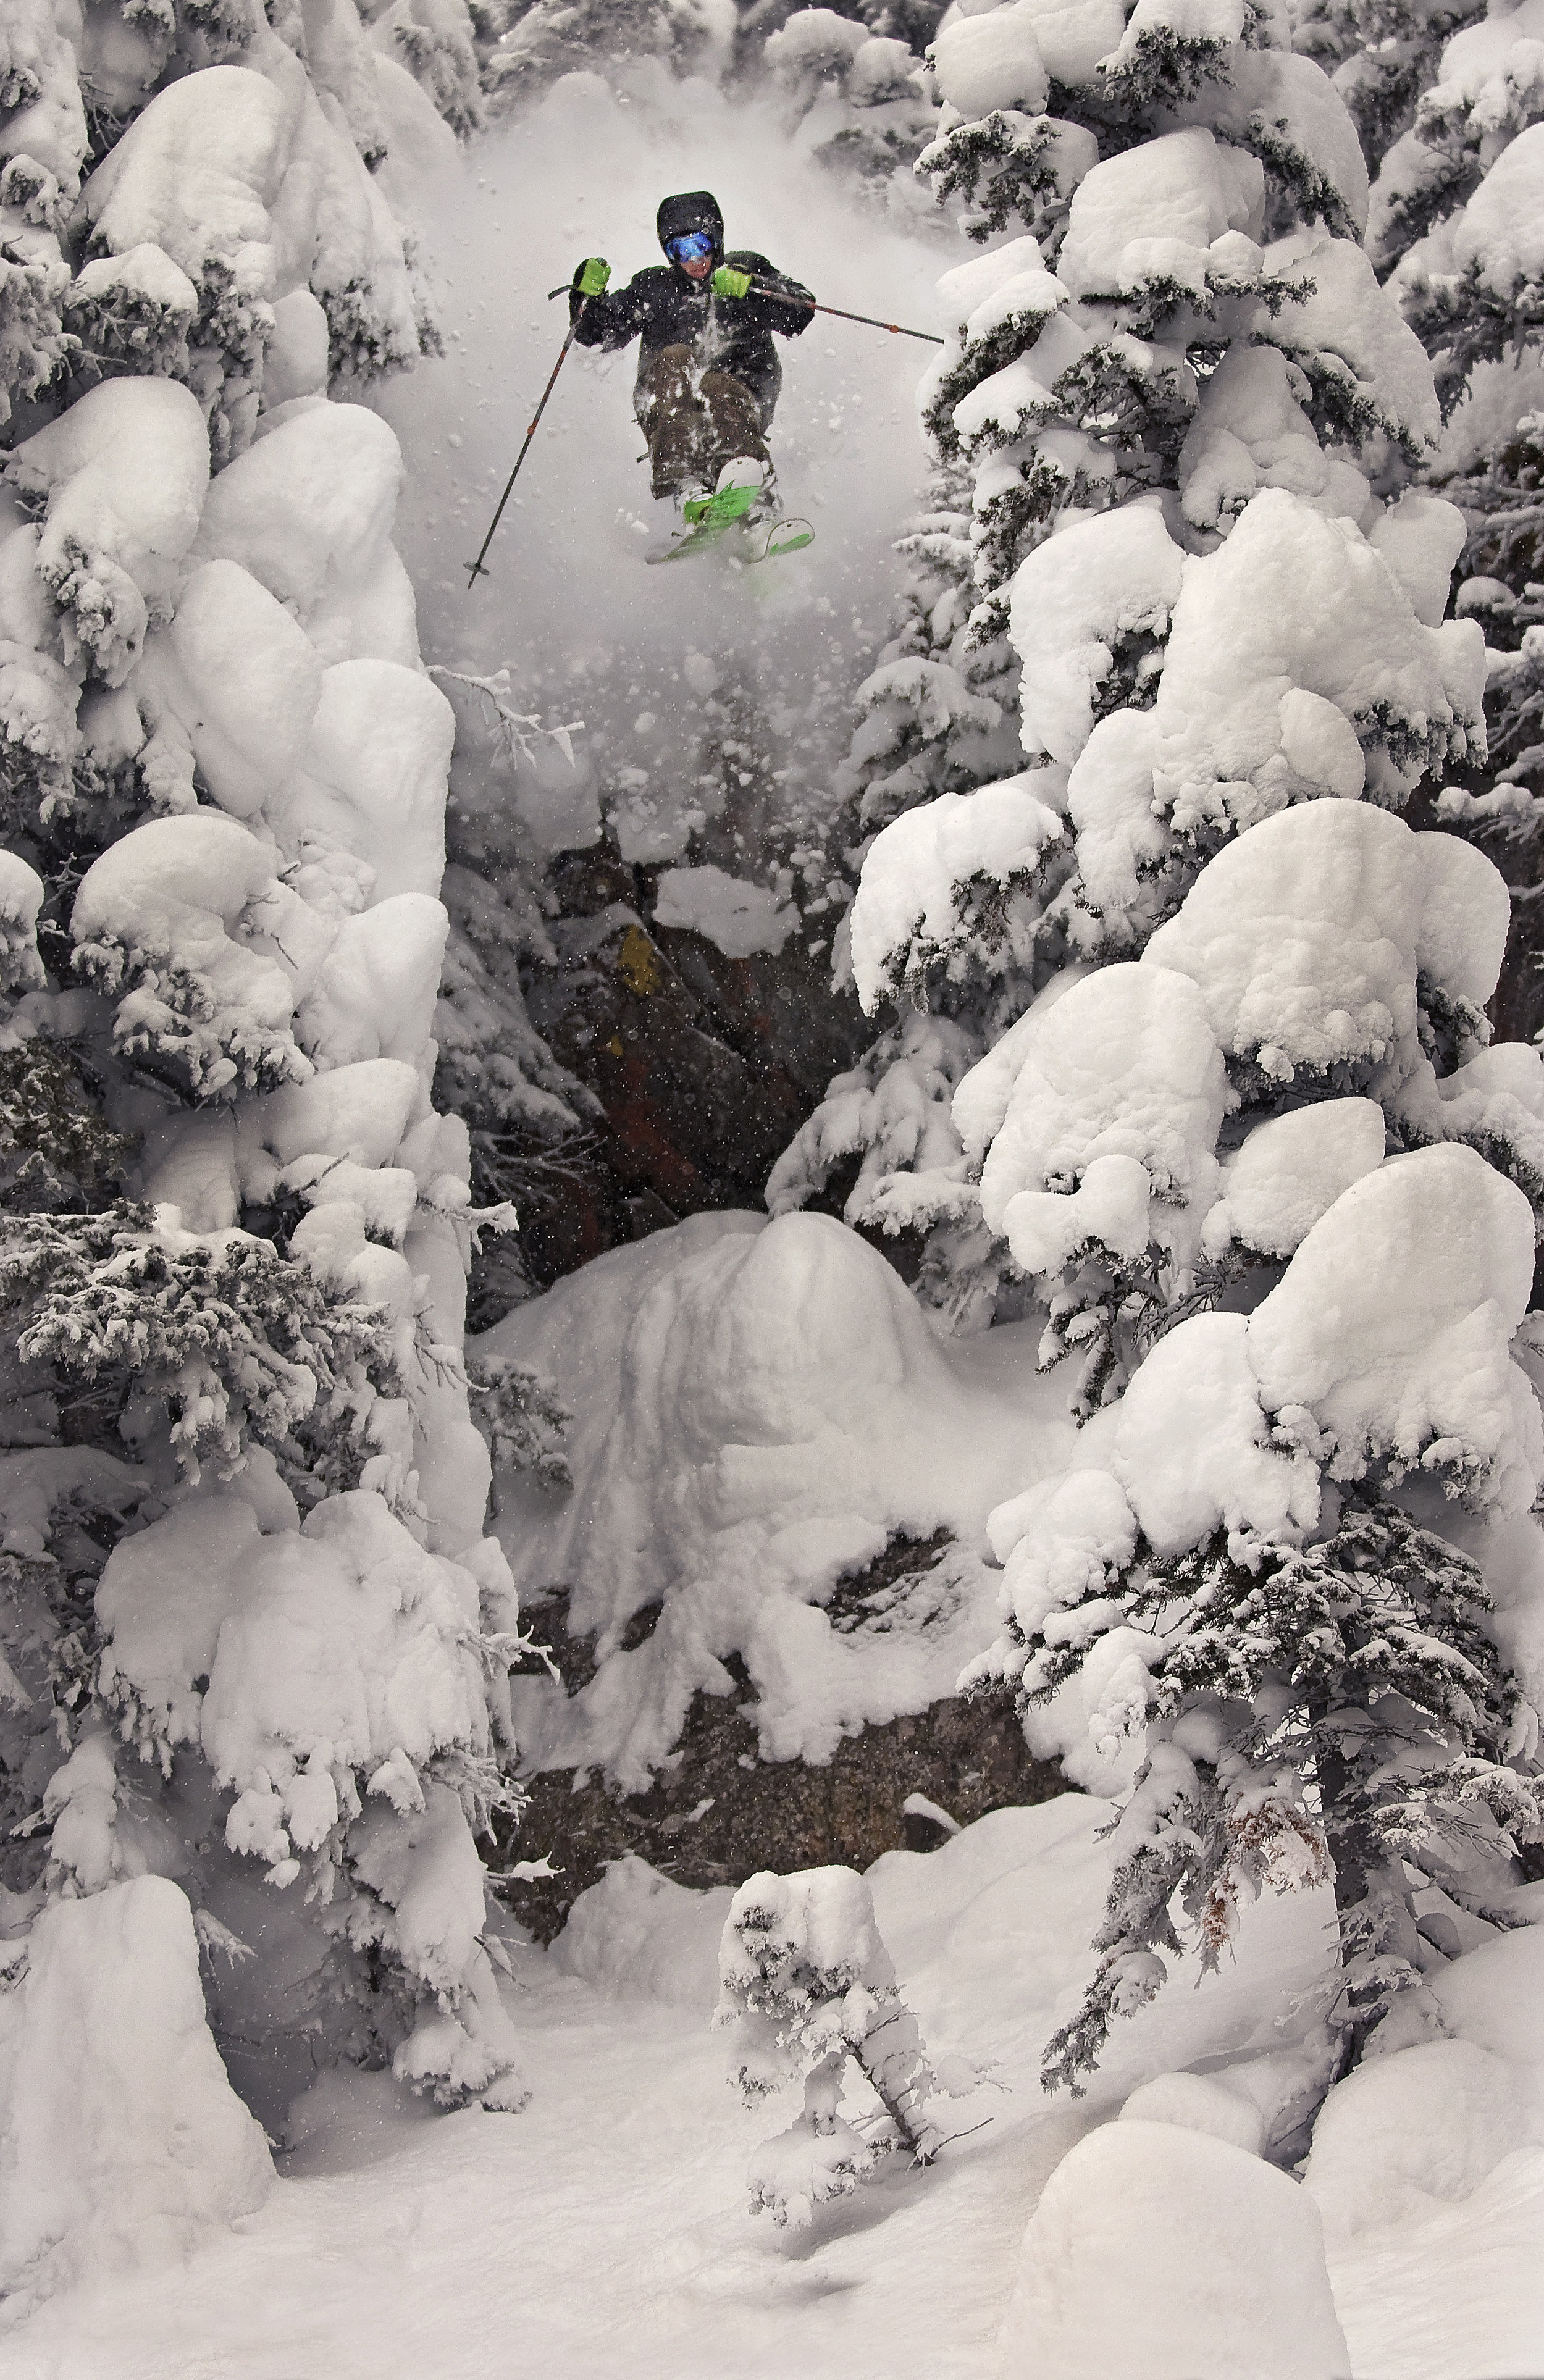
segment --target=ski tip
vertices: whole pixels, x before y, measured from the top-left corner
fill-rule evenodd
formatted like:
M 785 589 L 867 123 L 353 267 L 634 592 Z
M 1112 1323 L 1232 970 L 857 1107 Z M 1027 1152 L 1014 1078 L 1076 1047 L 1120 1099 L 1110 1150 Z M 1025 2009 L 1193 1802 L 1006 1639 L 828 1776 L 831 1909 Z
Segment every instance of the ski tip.
M 703 519 L 667 544 L 645 554 L 646 563 L 653 565 L 717 551 L 736 568 L 751 567 L 809 545 L 816 536 L 812 524 L 802 517 L 793 516 L 772 522 L 760 551 L 746 551 L 748 537 L 761 535 L 760 527 L 737 519 Z
M 801 518 L 792 517 L 773 524 L 769 533 L 767 544 L 762 553 L 753 558 L 757 564 L 800 550 L 813 542 L 815 533 L 811 523 Z

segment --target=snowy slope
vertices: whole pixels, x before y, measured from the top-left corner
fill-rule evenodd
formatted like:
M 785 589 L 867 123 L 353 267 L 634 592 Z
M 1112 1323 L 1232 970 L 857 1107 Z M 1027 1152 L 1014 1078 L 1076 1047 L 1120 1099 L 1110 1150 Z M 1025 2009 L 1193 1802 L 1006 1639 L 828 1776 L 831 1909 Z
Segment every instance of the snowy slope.
M 535 2095 L 518 2118 L 467 2113 L 425 2123 L 378 2077 L 320 2086 L 317 2127 L 261 2212 L 182 2273 L 162 2269 L 43 2311 L 5 2357 L 18 2380 L 151 2380 L 170 2371 L 240 2380 L 407 2380 L 407 2375 L 524 2374 L 553 2380 L 717 2380 L 734 2360 L 822 2380 L 890 2373 L 898 2380 L 979 2380 L 990 2372 L 1020 2235 L 1048 2173 L 1080 2132 L 1149 2075 L 1212 2051 L 1273 2041 L 1272 2021 L 1321 1966 L 1328 1908 L 1308 1898 L 1265 1905 L 1246 1925 L 1237 1968 L 1137 2019 L 1089 2100 L 1048 2110 L 1034 2079 L 1043 2033 L 1072 2001 L 1085 1935 L 1103 1895 L 1109 1853 L 1091 1840 L 1105 1805 L 1074 1798 L 986 1818 L 936 1854 L 891 1853 L 869 1873 L 881 1926 L 933 2047 L 1000 2060 L 1009 2088 L 990 2125 L 924 2174 L 901 2177 L 836 2211 L 796 2248 L 744 2211 L 744 2167 L 767 2119 L 742 2113 L 725 2082 L 723 2044 L 708 2031 L 717 1936 L 729 1896 L 664 1888 L 650 1958 L 626 1912 L 598 1916 L 589 1980 L 563 1973 L 559 1956 L 518 1950 L 514 2010 Z M 1411 2380 L 1447 2380 L 1451 2363 L 1408 2364 Z
M 881 1928 L 933 2050 L 995 2061 L 1007 2093 L 972 2099 L 968 2120 L 991 2119 L 923 2173 L 893 2175 L 791 2239 L 745 2213 L 744 2170 L 767 2119 L 742 2111 L 726 2083 L 723 2041 L 710 2033 L 716 1948 L 730 1892 L 688 1892 L 629 1861 L 584 1899 L 551 1954 L 511 1942 L 516 1980 L 504 1989 L 534 2096 L 520 2115 L 432 2115 L 386 2077 L 336 2068 L 292 2111 L 292 2148 L 264 2205 L 188 2263 L 151 2260 L 54 2301 L 0 2344 L 6 2380 L 422 2380 L 425 2374 L 574 2380 L 720 2380 L 729 2358 L 814 2380 L 1007 2380 L 1033 2348 L 1009 2320 L 1027 2227 L 1048 2180 L 1076 2142 L 1149 2081 L 1200 2063 L 1212 2072 L 1291 2046 L 1309 2022 L 1302 1998 L 1325 1973 L 1333 1919 L 1327 1893 L 1269 1899 L 1246 1913 L 1234 1961 L 1190 1990 L 1191 1975 L 1126 2025 L 1085 2101 L 1047 2103 L 1037 2087 L 1040 2043 L 1076 1998 L 1112 1854 L 1095 1837 L 1110 1805 L 1072 1795 L 1031 1809 L 995 1812 L 932 1854 L 888 1853 L 869 1874 Z M 1340 2127 L 1341 2166 L 1372 2228 L 1329 2242 L 1329 2266 L 1355 2380 L 1508 2380 L 1538 2368 L 1544 2338 L 1533 2277 L 1544 2180 L 1538 1992 L 1490 1985 L 1452 2012 L 1461 2031 L 1496 2043 L 1497 2008 L 1510 2009 L 1511 2139 L 1482 2144 L 1461 2100 L 1419 2107 L 1404 2072 L 1465 2043 L 1411 2047 L 1375 2063 L 1386 2120 Z M 1379 2227 L 1390 2155 L 1404 2155 L 1447 2204 Z M 1160 2083 L 1133 2108 L 1181 2155 L 1196 2136 Z M 1203 2319 L 1207 2252 L 1194 2241 L 1185 2281 Z M 1451 1972 L 1450 1992 L 1483 1976 L 1489 1949 Z M 1537 1937 L 1512 1937 L 1501 1956 L 1532 1955 Z M 1243 2336 L 1238 2374 L 1259 2370 Z

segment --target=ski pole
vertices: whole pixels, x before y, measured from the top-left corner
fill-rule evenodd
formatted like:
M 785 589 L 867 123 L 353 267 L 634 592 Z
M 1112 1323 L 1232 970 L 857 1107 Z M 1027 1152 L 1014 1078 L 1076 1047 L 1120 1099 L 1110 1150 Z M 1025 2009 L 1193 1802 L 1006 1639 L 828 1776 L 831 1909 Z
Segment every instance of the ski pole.
M 468 592 L 479 575 L 490 575 L 483 566 L 484 560 L 546 406 L 589 304 L 587 297 L 582 301 L 565 339 L 556 362 L 537 407 L 487 533 L 476 559 L 468 565 Z
M 786 303 L 803 306 L 814 311 L 824 313 L 933 344 L 947 344 L 941 336 L 826 305 L 803 298 L 794 298 L 785 292 L 774 290 L 752 282 L 752 294 Z

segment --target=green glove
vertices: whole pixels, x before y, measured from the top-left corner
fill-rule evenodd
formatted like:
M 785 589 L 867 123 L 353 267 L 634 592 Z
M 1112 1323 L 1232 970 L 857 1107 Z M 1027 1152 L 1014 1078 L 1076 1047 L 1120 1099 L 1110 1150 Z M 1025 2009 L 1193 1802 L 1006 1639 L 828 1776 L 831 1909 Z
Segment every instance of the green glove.
M 711 277 L 711 289 L 715 296 L 730 298 L 742 298 L 750 293 L 752 284 L 750 274 L 722 265 L 715 270 Z
M 596 256 L 584 261 L 579 270 L 575 285 L 579 294 L 586 298 L 602 294 L 608 286 L 611 269 L 606 260 Z

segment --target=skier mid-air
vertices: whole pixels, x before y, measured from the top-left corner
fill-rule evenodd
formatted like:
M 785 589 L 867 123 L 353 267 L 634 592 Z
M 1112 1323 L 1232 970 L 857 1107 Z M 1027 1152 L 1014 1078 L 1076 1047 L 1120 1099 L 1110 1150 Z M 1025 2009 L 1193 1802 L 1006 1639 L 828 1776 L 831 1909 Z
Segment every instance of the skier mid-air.
M 772 468 L 766 443 L 783 375 L 772 335 L 796 336 L 813 319 L 814 300 L 753 250 L 724 251 L 723 214 L 712 194 L 700 191 L 667 197 L 657 211 L 657 234 L 668 263 L 640 271 L 623 289 L 609 291 L 610 267 L 602 258 L 587 258 L 575 272 L 569 298 L 577 343 L 612 351 L 641 339 L 633 409 L 648 441 L 655 499 L 680 499 L 686 519 L 706 532 L 772 512 Z
M 760 552 L 741 552 L 737 559 L 756 564 L 809 544 L 815 533 L 807 521 L 775 517 L 772 468 L 766 442 L 783 377 L 772 335 L 796 336 L 817 312 L 942 347 L 942 335 L 819 302 L 755 250 L 724 251 L 723 213 L 711 192 L 698 191 L 666 197 L 657 212 L 657 233 L 669 265 L 644 269 L 618 292 L 610 293 L 610 265 L 601 257 L 583 260 L 570 283 L 570 324 L 478 554 L 468 563 L 468 589 L 489 575 L 485 559 L 573 344 L 615 351 L 640 338 L 634 410 L 649 443 L 654 497 L 678 500 L 690 533 L 646 557 L 656 562 L 699 551 L 728 533 L 759 525 Z

